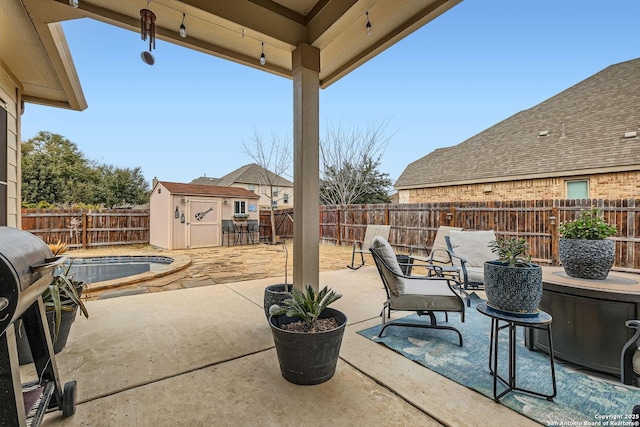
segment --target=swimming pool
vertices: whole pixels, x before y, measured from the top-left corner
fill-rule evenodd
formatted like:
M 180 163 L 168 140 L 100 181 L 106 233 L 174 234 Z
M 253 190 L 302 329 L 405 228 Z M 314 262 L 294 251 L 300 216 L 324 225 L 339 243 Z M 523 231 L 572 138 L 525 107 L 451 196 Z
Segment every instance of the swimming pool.
M 166 266 L 173 263 L 174 259 L 169 257 L 161 256 L 147 256 L 128 255 L 124 256 L 106 256 L 83 258 L 70 258 L 71 266 L 69 273 L 75 280 L 91 283 L 103 282 L 107 281 L 136 275 L 148 272 L 161 271 L 166 270 Z M 63 271 L 69 266 L 68 262 L 58 271 Z

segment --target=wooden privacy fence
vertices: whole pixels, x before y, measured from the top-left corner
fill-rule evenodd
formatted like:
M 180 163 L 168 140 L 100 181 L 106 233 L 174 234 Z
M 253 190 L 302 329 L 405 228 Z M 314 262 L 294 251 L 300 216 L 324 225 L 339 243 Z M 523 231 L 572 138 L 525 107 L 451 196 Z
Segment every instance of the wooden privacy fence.
M 431 246 L 439 225 L 455 226 L 470 230 L 494 230 L 498 237 L 524 237 L 529 245 L 529 252 L 535 262 L 550 265 L 558 265 L 558 224 L 575 219 L 582 210 L 595 206 L 603 210 L 606 221 L 618 228 L 618 234 L 612 238 L 616 243 L 616 258 L 614 270 L 640 273 L 640 215 L 634 199 L 618 200 L 587 199 L 575 200 L 504 201 L 500 202 L 458 202 L 387 205 L 358 205 L 324 206 L 320 208 L 320 241 L 349 246 L 355 241 L 362 241 L 368 224 L 391 225 L 389 241 L 398 252 L 407 252 L 413 246 Z
M 398 252 L 408 252 L 412 246 L 431 246 L 439 225 L 455 226 L 470 230 L 494 230 L 498 237 L 524 237 L 529 245 L 529 252 L 537 263 L 558 266 L 558 224 L 577 218 L 581 210 L 595 206 L 603 210 L 606 221 L 616 226 L 618 233 L 614 238 L 616 254 L 614 270 L 640 273 L 640 212 L 635 199 L 614 200 L 589 199 L 585 200 L 559 200 L 399 204 L 320 206 L 319 237 L 322 242 L 350 246 L 355 241 L 363 241 L 367 224 L 391 225 L 389 241 Z M 149 243 L 149 210 L 46 210 L 22 209 L 22 228 L 40 237 L 47 243 L 64 242 L 72 248 L 84 248 L 111 245 Z M 285 238 L 293 238 L 293 209 L 275 210 L 276 235 Z M 263 239 L 271 240 L 270 211 L 260 211 L 260 234 Z
M 149 243 L 149 209 L 143 209 L 137 210 L 121 209 L 67 210 L 22 209 L 22 229 L 30 232 L 39 237 L 47 243 L 55 243 L 59 241 L 65 243 L 71 248 L 84 248 L 103 246 Z

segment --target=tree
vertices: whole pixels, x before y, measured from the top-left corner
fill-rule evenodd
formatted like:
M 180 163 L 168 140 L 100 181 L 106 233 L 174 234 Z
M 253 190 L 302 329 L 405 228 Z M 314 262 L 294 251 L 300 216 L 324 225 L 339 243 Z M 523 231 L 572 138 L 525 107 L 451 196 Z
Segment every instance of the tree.
M 321 165 L 320 188 L 320 203 L 327 205 L 349 204 L 360 203 L 390 203 L 389 191 L 392 184 L 388 174 L 379 172 L 380 160 L 390 138 L 383 135 L 389 121 L 385 121 L 376 126 L 370 125 L 363 131 L 356 129 L 345 130 L 340 126 L 329 125 L 326 138 L 320 144 Z
M 271 208 L 270 213 L 272 243 L 275 243 L 276 233 L 275 220 L 273 206 L 276 200 L 274 194 L 280 194 L 275 192 L 279 182 L 283 177 L 284 173 L 289 169 L 291 162 L 290 141 L 287 139 L 282 139 L 273 133 L 270 142 L 265 141 L 261 135 L 254 129 L 253 144 L 249 145 L 244 140 L 242 143 L 244 153 L 253 160 L 257 165 L 261 167 L 260 182 L 260 186 L 265 196 L 269 199 Z
M 43 203 L 58 205 L 84 204 L 91 205 L 100 204 L 108 207 L 127 206 L 146 202 L 148 198 L 148 184 L 144 179 L 140 168 L 130 169 L 98 164 L 86 158 L 74 143 L 57 134 L 41 131 L 35 137 L 21 144 L 22 154 L 22 202 L 25 206 Z
M 133 169 L 116 167 L 112 165 L 100 165 L 99 170 L 101 177 L 101 184 L 102 190 L 100 194 L 99 202 L 109 208 L 124 207 L 128 207 L 134 205 L 142 204 L 148 201 L 149 194 L 147 189 L 148 185 L 144 178 L 140 166 Z
M 91 168 L 91 164 L 78 149 L 77 145 L 59 135 L 41 131 L 34 138 L 22 143 L 22 197 L 23 203 L 33 203 L 46 202 L 52 204 L 66 204 L 78 202 L 92 203 L 94 195 L 92 189 L 97 180 L 97 176 Z

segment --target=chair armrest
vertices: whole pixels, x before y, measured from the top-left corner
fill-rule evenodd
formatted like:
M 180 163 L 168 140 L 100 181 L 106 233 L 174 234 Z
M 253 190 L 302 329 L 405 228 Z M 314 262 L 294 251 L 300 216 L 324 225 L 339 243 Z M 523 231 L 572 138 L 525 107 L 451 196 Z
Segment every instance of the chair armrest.
M 426 254 L 427 249 L 425 246 L 419 245 L 413 245 L 410 247 L 409 254 L 407 255 L 412 256 L 414 251 L 414 250 L 418 250 L 425 251 Z
M 449 260 L 448 262 L 452 264 L 452 258 L 453 254 L 448 250 L 443 248 L 438 248 L 432 250 L 429 256 L 429 262 L 433 262 L 434 260 L 433 261 L 434 254 L 438 254 L 443 252 L 446 253 Z

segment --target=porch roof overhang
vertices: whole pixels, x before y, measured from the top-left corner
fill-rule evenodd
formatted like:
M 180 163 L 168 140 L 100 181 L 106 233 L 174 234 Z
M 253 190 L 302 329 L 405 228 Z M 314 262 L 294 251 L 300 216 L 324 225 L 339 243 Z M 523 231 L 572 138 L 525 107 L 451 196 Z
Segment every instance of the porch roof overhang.
M 325 88 L 389 47 L 462 1 L 458 0 L 184 0 L 153 0 L 148 5 L 146 0 L 79 0 L 79 8 L 70 7 L 68 0 L 6 0 L 0 3 L 0 50 L 4 64 L 23 88 L 23 101 L 79 110 L 88 107 L 59 22 L 87 17 L 136 32 L 140 32 L 140 9 L 148 7 L 156 14 L 156 34 L 159 39 L 288 78 L 293 78 L 292 52 L 304 43 L 320 50 L 320 87 Z M 178 32 L 184 13 L 187 38 L 181 38 Z M 263 43 L 267 62 L 263 67 L 259 61 Z M 367 13 L 373 29 L 369 35 L 366 30 Z M 141 51 L 146 46 L 141 42 Z

